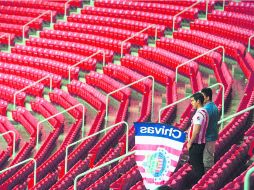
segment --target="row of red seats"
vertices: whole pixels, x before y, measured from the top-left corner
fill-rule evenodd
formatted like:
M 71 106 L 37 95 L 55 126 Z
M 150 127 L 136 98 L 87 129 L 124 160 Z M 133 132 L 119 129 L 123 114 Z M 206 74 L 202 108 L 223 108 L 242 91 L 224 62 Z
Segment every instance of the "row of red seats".
M 54 25 L 54 29 L 57 30 L 68 31 L 77 32 L 102 36 L 114 39 L 121 40 L 125 40 L 131 36 L 132 36 L 136 33 L 135 32 L 127 30 L 119 29 L 106 26 L 102 26 L 86 24 L 77 23 L 67 22 L 58 22 Z M 135 37 L 129 40 L 130 43 L 141 46 L 147 44 L 148 42 L 148 35 L 142 33 L 135 36 Z
M 55 152 L 50 156 L 42 163 L 37 167 L 36 176 L 37 174 L 37 182 L 38 182 L 44 178 L 49 173 L 57 169 L 58 164 L 64 159 L 66 146 L 72 143 L 76 140 L 81 128 L 81 124 L 82 120 L 76 120 L 69 128 L 69 130 L 64 140 L 59 147 L 56 152 Z M 30 185 L 30 187 L 34 186 L 33 181 L 33 176 L 32 169 L 27 179 L 27 180 Z
M 14 99 L 14 95 L 16 91 L 16 90 L 10 87 L 6 86 L 0 85 L 0 98 L 8 102 L 13 103 Z M 26 93 L 22 92 L 21 92 L 16 95 L 16 104 L 20 106 L 24 106 L 26 95 Z
M 134 185 L 129 189 L 131 190 L 146 190 L 146 188 L 143 183 L 143 180 L 138 181 L 135 185 Z
M 252 136 L 253 136 L 254 132 L 254 125 L 252 125 L 244 134 L 245 137 Z
M 16 137 L 16 141 L 19 141 L 16 143 L 18 146 L 18 142 L 21 141 L 21 137 L 18 131 L 17 130 L 12 124 L 7 117 L 3 116 L 0 116 L 0 123 L 5 127 L 7 131 L 13 131 L 15 133 Z M 2 104 L 7 103 L 3 100 L 0 100 L 1 105 Z
M 68 89 L 68 92 L 73 95 L 77 95 L 94 107 L 97 110 L 101 110 L 105 109 L 105 107 L 106 97 L 97 90 L 91 86 L 87 84 L 76 80 L 72 80 L 71 82 L 72 83 L 67 85 Z
M 95 144 L 98 140 L 99 139 L 98 135 L 82 142 L 78 145 L 76 149 L 71 152 L 68 157 L 68 169 L 72 167 L 75 164 L 82 158 L 86 156 L 89 151 Z M 100 111 L 99 111 L 94 120 L 93 124 L 91 125 L 89 133 L 88 132 L 87 136 L 91 135 L 96 132 L 97 132 L 102 129 L 102 122 L 104 121 L 105 113 L 105 109 Z M 64 174 L 65 168 L 65 164 L 62 160 L 58 167 L 59 174 L 59 178 L 61 178 Z
M 52 78 L 52 86 L 58 88 L 62 87 L 61 86 L 61 80 L 62 80 L 61 76 L 48 72 L 30 67 L 18 65 L 14 65 L 9 63 L 4 63 L 0 62 L 0 72 L 12 75 L 21 76 L 19 77 L 30 79 L 28 80 L 36 81 L 46 76 L 51 76 Z M 50 86 L 50 80 L 49 78 L 42 81 L 41 82 L 42 84 L 46 86 Z
M 107 93 L 109 93 L 124 86 L 120 83 L 114 80 L 106 75 L 97 73 L 98 72 L 91 72 L 85 76 L 86 80 L 86 83 L 91 85 L 94 86 L 98 87 L 102 89 Z M 129 97 L 131 93 L 130 89 L 126 88 L 125 89 L 118 91 L 110 95 L 120 101 L 125 100 L 127 96 L 128 97 Z
M 220 37 L 203 32 L 194 30 L 186 30 L 180 29 L 176 32 L 174 32 L 174 38 L 185 40 L 207 48 L 214 48 L 218 46 L 224 46 L 225 50 L 225 54 L 233 58 L 238 61 L 243 56 L 246 49 L 246 48 L 243 44 L 230 40 Z M 239 62 L 239 64 L 244 73 L 247 78 L 249 78 L 251 73 L 249 67 Z
M 103 73 L 122 82 L 126 84 L 129 84 L 141 79 L 145 77 L 144 76 L 139 74 L 136 72 L 126 67 L 120 65 L 116 65 L 111 63 L 110 62 L 107 66 L 103 67 Z M 152 79 L 146 79 L 130 86 L 141 93 L 144 93 L 150 90 L 152 85 L 151 80 Z
M 77 100 L 68 93 L 62 90 L 56 88 L 51 92 L 50 91 L 49 95 L 51 102 L 56 103 L 60 105 L 64 108 L 67 109 L 81 103 Z M 74 118 L 78 119 L 82 119 L 83 109 L 81 106 L 78 106 L 68 111 Z M 86 112 L 86 108 L 84 106 L 84 112 Z
M 46 71 L 50 73 L 53 73 L 64 77 L 67 78 L 69 77 L 69 65 L 55 61 L 41 58 L 39 58 L 11 53 L 0 52 L 0 61 L 3 62 L 18 65 L 23 66 L 27 66 Z M 78 67 L 74 67 L 70 69 L 71 78 L 78 79 L 79 69 Z
M 82 14 L 89 15 L 101 16 L 118 18 L 127 19 L 138 21 L 151 23 L 161 25 L 163 25 L 169 28 L 173 28 L 173 17 L 176 13 L 172 11 L 170 15 L 161 14 L 159 11 L 160 14 L 151 12 L 145 12 L 136 10 L 136 6 L 134 10 L 118 9 L 107 8 L 93 7 L 87 7 L 89 6 L 85 7 L 81 11 Z M 175 20 L 175 24 L 176 28 L 179 28 L 182 20 L 182 17 L 177 17 Z M 190 15 L 191 19 L 194 19 L 198 17 L 195 15 Z
M 106 17 L 102 16 L 89 15 L 73 14 L 67 18 L 68 22 L 74 22 L 91 24 L 96 25 L 104 26 L 108 26 L 132 31 L 137 32 L 144 30 L 144 29 L 149 27 L 151 28 L 147 29 L 144 33 L 149 35 L 150 36 L 155 36 L 155 27 L 150 27 L 152 24 L 151 23 L 138 21 L 131 20 L 119 18 Z M 157 29 L 157 33 L 158 37 L 160 37 L 164 35 L 165 27 L 166 26 L 160 25 L 156 25 Z M 175 24 L 176 28 L 177 28 L 181 25 L 180 24 L 179 20 Z
M 239 190 L 244 189 L 244 181 L 247 171 L 254 167 L 254 163 L 252 163 L 248 168 L 237 177 L 233 180 L 231 181 L 222 188 L 220 189 L 222 190 L 226 190 L 230 189 Z M 254 179 L 253 180 L 253 175 L 251 175 L 250 181 L 251 183 L 249 184 L 253 184 L 252 182 Z
M 143 11 L 151 13 L 157 13 L 167 15 L 175 15 L 184 10 L 187 7 L 180 6 L 170 5 L 154 3 L 150 3 L 135 1 L 129 1 L 109 0 L 96 0 L 94 4 L 96 8 L 97 7 L 100 7 L 111 8 L 129 10 L 134 10 Z M 194 19 L 198 17 L 198 9 L 196 8 L 191 8 L 183 13 L 182 16 L 183 18 L 190 19 Z
M 0 31 L 3 32 L 13 33 L 14 34 L 19 37 L 22 37 L 23 33 L 23 26 L 14 24 L 1 23 L 0 27 Z M 28 37 L 29 33 L 29 26 L 25 26 L 24 35 L 26 37 Z
M 52 172 L 47 175 L 44 179 L 39 182 L 34 186 L 31 188 L 29 189 L 34 190 L 38 190 L 49 189 L 56 181 L 57 183 L 58 178 L 57 177 L 58 175 L 57 170 L 56 172 Z
M 81 60 L 84 60 L 79 66 L 75 66 L 87 71 L 88 71 L 97 69 L 96 68 L 96 61 L 94 58 L 90 58 L 87 60 L 85 60 L 84 61 L 85 57 L 80 55 L 75 54 L 57 50 L 48 49 L 36 47 L 26 46 L 17 45 L 11 49 L 12 54 L 13 53 L 30 56 L 41 58 L 51 59 L 60 62 L 62 62 L 69 65 L 73 65 L 81 61 Z
M 3 85 L 8 86 L 15 89 L 19 90 L 24 88 L 32 84 L 34 82 L 30 80 L 20 77 L 13 75 L 6 74 L 0 73 L 0 84 Z M 43 95 L 44 85 L 39 83 L 32 86 L 24 91 L 25 92 L 28 94 L 35 96 L 39 96 L 41 97 Z
M 253 30 L 254 24 L 252 21 L 253 21 L 254 17 L 249 15 L 232 12 L 224 11 L 214 10 L 213 9 L 212 14 L 208 14 L 208 20 L 215 21 L 223 22 L 229 24 L 252 30 Z
M 25 8 L 40 9 L 44 10 L 42 9 L 46 10 L 44 11 L 49 10 L 56 11 L 58 15 L 59 14 L 64 14 L 65 12 L 65 8 L 64 4 L 56 2 L 53 2 L 41 0 L 28 0 L 16 1 L 12 1 L 12 2 L 7 0 L 0 3 L 0 5 L 11 6 Z M 68 13 L 70 9 L 70 5 L 68 3 L 66 7 L 67 9 L 67 13 Z
M 242 2 L 235 2 L 231 1 L 226 7 L 225 5 L 225 11 L 229 11 L 242 13 L 245 14 L 254 15 L 254 5 L 252 1 Z
M 71 42 L 65 41 L 48 39 L 44 38 L 29 38 L 29 40 L 26 40 L 26 45 L 28 46 L 39 47 L 44 48 L 57 50 L 66 51 L 73 53 L 78 54 L 85 56 L 89 56 L 101 50 L 105 52 L 105 61 L 108 62 L 112 62 L 113 60 L 114 53 L 112 50 L 108 50 L 103 48 L 100 48 L 93 46 L 85 44 Z M 94 56 L 96 60 L 101 61 L 103 60 L 103 53 L 100 53 Z
M 192 169 L 192 166 L 187 163 L 186 162 L 183 166 L 171 175 L 169 181 L 167 183 L 171 188 L 176 189 L 184 189 L 186 186 L 186 180 L 190 178 L 191 180 L 191 176 L 190 173 Z
M 51 116 L 59 113 L 57 109 L 49 102 L 44 99 L 45 98 L 36 97 L 36 99 L 35 100 L 30 102 L 32 110 L 41 114 L 46 118 L 50 117 Z M 56 116 L 55 117 L 50 119 L 49 122 L 54 128 L 58 128 L 62 126 L 64 123 L 64 116 L 61 114 L 60 114 Z
M 226 181 L 231 178 L 231 173 L 236 171 L 239 168 L 246 162 L 248 158 L 247 155 L 250 145 L 250 143 L 245 143 L 250 140 L 246 139 L 239 147 L 233 145 L 231 149 L 221 157 L 219 161 L 217 161 L 215 165 L 204 175 L 202 177 L 199 181 L 192 189 L 196 190 L 202 188 L 209 190 L 222 188 L 225 184 Z
M 132 156 L 129 156 L 120 161 L 119 164 L 118 164 L 114 167 L 108 172 L 98 180 L 87 188 L 87 190 L 94 190 L 105 189 L 109 189 L 110 184 L 116 180 L 121 173 L 125 173 L 131 168 L 135 165 L 135 160 L 134 155 L 130 155 Z
M 5 134 L 3 137 L 5 140 L 8 147 L 14 147 L 12 146 L 14 141 L 16 140 L 13 139 L 13 135 L 9 133 Z M 4 126 L 4 124 L 3 126 L 0 122 L 0 132 L 1 134 L 7 132 L 8 131 Z
M 196 0 L 192 0 L 178 1 L 170 1 L 170 2 L 167 0 L 159 0 L 161 1 L 156 1 L 156 3 L 163 4 L 167 4 L 181 6 L 188 7 L 192 5 L 197 2 Z M 206 9 L 206 2 L 205 0 L 201 0 L 200 3 L 199 3 L 195 6 L 193 7 L 196 8 L 199 10 L 205 11 Z M 214 9 L 215 1 L 213 0 L 209 0 L 208 3 L 208 10 L 209 12 Z
M 110 189 L 119 190 L 128 190 L 135 184 L 140 180 L 142 179 L 142 175 L 141 177 L 140 173 L 138 169 L 138 166 L 135 166 L 133 167 L 119 178 L 116 181 L 110 185 Z
M 4 14 L 0 14 L 0 22 L 2 23 L 6 23 L 18 25 L 22 25 L 22 26 L 26 24 L 32 20 L 33 20 L 33 17 L 20 16 L 14 15 Z M 39 18 L 40 19 L 38 19 L 33 22 L 29 24 L 28 23 L 29 28 L 37 30 L 41 30 L 43 26 L 42 27 L 43 23 L 43 20 Z
M 20 7 L 6 6 L 0 5 L 0 13 L 4 14 L 13 15 L 22 16 L 33 17 L 37 17 L 46 12 L 46 10 L 39 9 L 27 8 Z M 51 20 L 51 14 L 52 12 L 52 19 L 54 23 L 56 20 L 56 14 L 58 14 L 54 11 L 51 11 L 41 17 L 43 20 L 44 21 L 50 22 Z
M 94 46 L 107 49 L 119 53 L 121 52 L 121 47 L 122 41 L 104 37 L 94 35 L 77 33 L 71 32 L 60 31 L 54 30 L 42 30 L 44 31 L 40 32 L 40 37 L 42 38 L 46 38 L 56 40 L 61 40 L 74 42 L 91 45 Z M 125 42 L 123 45 L 123 53 L 130 53 L 131 44 L 129 42 Z
M 0 115 L 6 115 L 7 111 L 8 103 L 5 101 L 4 100 L 0 100 Z
M 138 52 L 140 58 L 141 57 L 151 61 L 158 63 L 163 66 L 172 70 L 176 70 L 176 67 L 179 65 L 188 61 L 188 59 L 179 55 L 175 54 L 160 48 L 156 48 L 147 46 L 143 46 L 141 50 L 140 48 Z M 183 67 L 179 68 L 178 72 L 183 74 L 187 76 L 194 75 L 194 76 L 197 74 L 198 70 L 198 66 L 196 62 L 194 61 L 192 62 L 191 62 L 187 65 L 181 66 Z
M 192 58 L 197 56 L 208 51 L 210 51 L 209 50 L 200 46 L 178 39 L 168 38 L 163 37 L 161 38 L 156 43 L 156 47 L 165 49 L 166 50 L 182 55 L 189 58 Z M 222 56 L 218 53 L 216 52 L 212 52 L 199 58 L 194 61 L 196 61 L 205 64 L 205 66 L 210 67 L 208 68 L 213 68 L 214 65 L 216 65 L 220 66 L 222 60 Z
M 164 67 L 152 62 L 140 57 L 136 57 L 129 55 L 127 55 L 121 59 L 121 65 L 139 72 L 140 73 L 144 75 L 151 75 L 159 82 L 163 84 L 170 84 L 174 81 L 175 75 L 172 71 Z
M 15 34 L 6 32 L 0 32 L 0 36 L 1 36 L 0 40 L 0 44 L 8 45 L 8 39 L 10 36 L 10 45 L 14 45 L 15 41 Z
M 232 25 L 214 21 L 200 20 L 196 20 L 192 23 L 190 23 L 190 28 L 194 30 L 197 30 L 210 33 L 210 34 L 214 34 L 218 36 L 220 36 L 236 41 L 243 43 L 244 45 L 248 45 L 248 41 L 249 37 L 253 34 L 253 30 L 246 29 Z M 254 45 L 254 41 L 250 44 L 253 46 Z

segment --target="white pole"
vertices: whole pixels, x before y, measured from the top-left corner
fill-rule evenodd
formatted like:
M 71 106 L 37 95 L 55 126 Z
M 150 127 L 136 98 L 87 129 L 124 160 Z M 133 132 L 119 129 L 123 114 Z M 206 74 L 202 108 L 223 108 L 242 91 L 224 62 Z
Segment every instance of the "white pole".
M 129 126 L 127 122 L 123 121 L 120 122 L 115 124 L 99 131 L 89 136 L 83 138 L 79 140 L 68 145 L 65 150 L 65 175 L 68 171 L 68 149 L 73 146 L 88 139 L 104 132 L 104 131 L 108 131 L 110 129 L 114 128 L 114 127 L 122 124 L 125 125 L 126 129 L 126 155 L 128 152 L 128 136 Z
M 133 85 L 149 78 L 153 79 L 152 80 L 152 104 L 151 117 L 151 121 L 153 117 L 154 107 L 154 82 L 155 84 L 154 77 L 150 75 L 145 77 L 144 77 L 127 85 L 124 86 L 111 92 L 106 95 L 106 107 L 105 120 L 105 124 L 104 129 L 107 125 L 108 117 L 108 106 L 109 96 L 115 93 L 124 89 Z
M 84 136 L 84 130 L 85 132 L 84 128 L 85 112 L 85 108 L 83 104 L 79 103 L 80 104 L 77 104 L 71 107 L 56 114 L 44 119 L 44 120 L 41 121 L 37 123 L 36 130 L 36 150 L 40 149 L 39 148 L 39 127 L 43 122 L 48 121 L 48 120 L 57 116 L 61 114 L 71 110 L 77 107 L 81 106 L 82 108 L 82 113 L 83 111 L 82 116 L 82 139 Z
M 19 90 L 14 93 L 14 97 L 13 104 L 14 102 L 13 109 L 16 109 L 16 97 L 18 93 L 22 92 L 31 87 L 35 85 L 48 78 L 50 78 L 50 93 L 52 90 L 52 76 L 48 75 L 40 79 L 25 87 L 20 90 Z
M 88 57 L 87 57 L 83 59 L 77 63 L 71 66 L 69 66 L 68 71 L 69 78 L 68 76 L 69 80 L 69 85 L 71 82 L 71 70 L 72 68 L 77 66 L 85 61 L 86 61 L 91 58 L 100 53 L 104 54 L 103 55 L 103 66 L 105 66 L 105 52 L 102 50 L 98 50 L 98 51 Z

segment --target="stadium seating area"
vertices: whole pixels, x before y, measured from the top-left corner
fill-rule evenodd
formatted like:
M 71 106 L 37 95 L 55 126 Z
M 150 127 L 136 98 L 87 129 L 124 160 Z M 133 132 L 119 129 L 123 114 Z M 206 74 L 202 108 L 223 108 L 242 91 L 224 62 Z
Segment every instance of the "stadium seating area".
M 0 134 L 10 131 L 15 132 L 16 140 L 10 132 L 0 139 L 0 190 L 23 190 L 27 189 L 42 190 L 48 189 L 57 190 L 74 189 L 74 178 L 80 174 L 125 154 L 126 147 L 130 152 L 135 149 L 135 134 L 133 122 L 159 122 L 159 109 L 203 88 L 219 82 L 225 87 L 224 98 L 222 88 L 214 89 L 214 100 L 222 115 L 223 105 L 228 116 L 252 106 L 254 102 L 254 40 L 248 40 L 254 33 L 254 2 L 236 2 L 226 0 L 224 10 L 222 10 L 222 2 L 217 0 L 208 0 L 207 5 L 208 15 L 205 19 L 206 4 L 205 0 L 184 11 L 188 7 L 194 4 L 197 0 L 173 1 L 97 0 L 91 1 L 85 0 L 59 0 L 55 1 L 39 0 L 0 0 L 0 43 L 1 47 L 0 58 Z M 188 151 L 185 143 L 181 160 L 166 184 L 176 190 L 191 189 L 196 190 L 243 189 L 245 173 L 254 165 L 253 158 L 249 154 L 250 145 L 254 140 L 253 110 L 250 110 L 227 121 L 221 129 L 216 143 L 215 164 L 195 185 L 192 178 L 192 168 L 188 161 Z M 146 190 L 136 164 L 134 154 L 83 176 L 77 182 L 77 189 L 100 190 L 109 189 L 120 190 Z M 195 111 L 189 102 L 176 104 L 162 111 L 160 123 L 169 123 L 182 130 L 187 131 Z M 68 156 L 65 151 L 69 145 L 81 139 L 84 131 L 86 137 L 125 120 L 129 126 L 128 134 L 123 124 L 119 124 L 105 132 L 81 141 L 68 149 Z M 32 157 L 36 162 L 36 185 L 34 181 L 34 163 L 30 158 L 28 162 L 3 172 L 1 171 L 17 164 Z M 193 58 L 205 53 L 213 48 L 217 49 L 183 66 L 178 69 L 179 65 Z M 85 132 L 82 127 L 82 117 L 85 113 Z M 16 156 L 12 157 L 13 144 L 15 140 Z M 251 188 L 254 189 L 254 176 L 251 176 Z M 217 46 L 225 48 L 225 60 L 222 54 L 222 49 Z M 39 147 L 37 150 L 37 129 L 39 136 Z M 40 123 L 43 119 L 51 117 L 48 122 Z M 125 86 L 139 80 L 139 82 L 125 88 Z M 17 92 L 29 85 L 33 85 L 21 92 Z M 48 77 L 39 83 L 34 83 L 44 77 Z M 10 51 L 6 49 L 10 38 Z M 107 103 L 107 94 L 114 91 L 109 98 Z M 53 90 L 49 90 L 52 81 Z M 14 109 L 14 97 L 17 107 Z M 175 17 L 181 10 L 183 13 Z M 76 104 L 84 104 L 84 108 Z M 61 112 L 69 108 L 67 113 Z

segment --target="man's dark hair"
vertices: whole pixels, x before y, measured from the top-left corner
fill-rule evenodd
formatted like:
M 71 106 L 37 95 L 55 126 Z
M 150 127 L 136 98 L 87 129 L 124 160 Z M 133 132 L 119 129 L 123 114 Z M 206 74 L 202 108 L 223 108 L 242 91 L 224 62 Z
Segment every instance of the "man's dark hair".
M 194 98 L 195 101 L 198 101 L 198 99 L 203 106 L 204 101 L 204 97 L 202 93 L 198 92 L 194 94 L 190 97 Z
M 201 91 L 205 96 L 209 97 L 209 100 L 212 101 L 212 89 L 210 88 L 203 88 Z

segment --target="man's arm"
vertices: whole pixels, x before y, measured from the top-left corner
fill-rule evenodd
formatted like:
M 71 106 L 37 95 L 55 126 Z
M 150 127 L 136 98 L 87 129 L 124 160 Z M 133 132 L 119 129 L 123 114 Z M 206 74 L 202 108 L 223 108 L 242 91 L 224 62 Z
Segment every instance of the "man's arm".
M 187 145 L 188 151 L 190 149 L 194 141 L 197 137 L 200 131 L 201 127 L 201 125 L 197 124 L 196 123 L 193 127 L 192 136 L 190 140 L 188 141 Z

